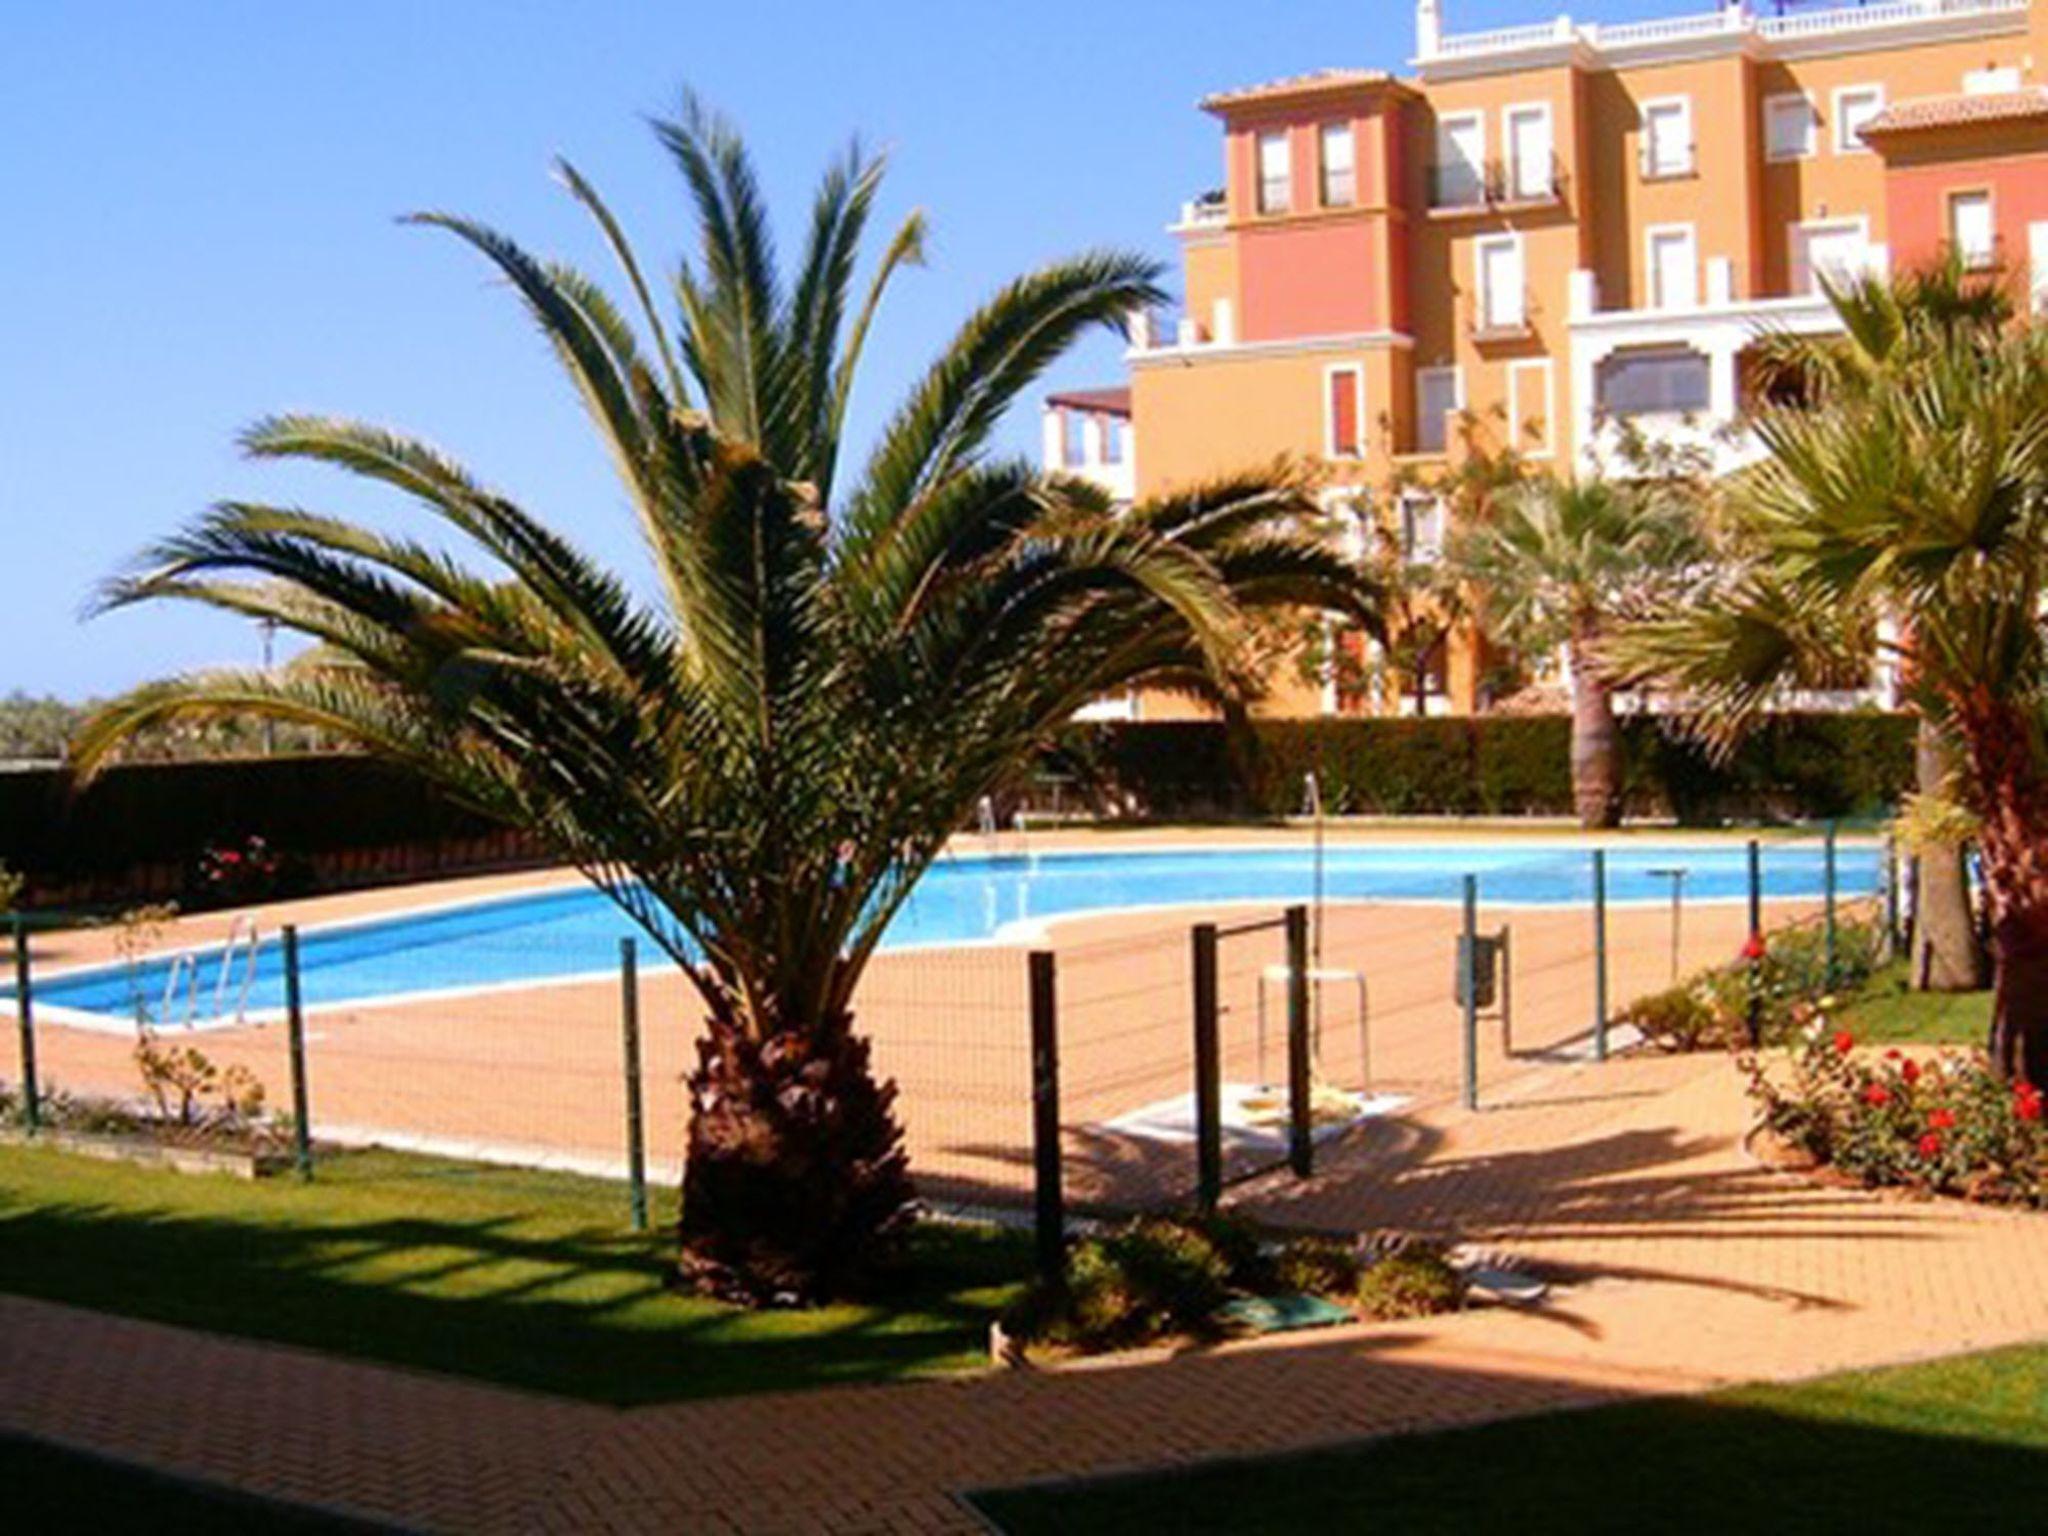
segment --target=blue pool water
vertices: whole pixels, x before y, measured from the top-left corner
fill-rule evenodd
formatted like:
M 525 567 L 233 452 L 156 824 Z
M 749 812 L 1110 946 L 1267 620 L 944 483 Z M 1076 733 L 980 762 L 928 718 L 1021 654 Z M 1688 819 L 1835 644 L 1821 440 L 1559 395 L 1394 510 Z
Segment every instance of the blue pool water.
M 302 934 L 301 959 L 305 997 L 310 1006 L 607 972 L 617 965 L 620 938 L 636 930 L 595 889 L 573 888 L 391 917 Z M 941 861 L 927 874 L 887 933 L 885 948 L 1015 937 L 1018 926 L 1071 914 L 1137 907 L 1307 900 L 1313 895 L 1313 861 L 1309 849 L 1244 849 L 1048 854 L 1035 858 L 963 858 Z M 1334 846 L 1324 856 L 1324 894 L 1333 900 L 1457 901 L 1464 874 L 1476 875 L 1483 904 L 1557 905 L 1589 902 L 1593 883 L 1589 855 L 1582 847 L 1504 846 Z M 132 1021 L 139 1005 L 152 1018 L 204 1021 L 234 1011 L 245 980 L 239 962 L 221 985 L 222 955 L 214 950 L 180 975 L 174 1004 L 164 1005 L 172 960 L 52 975 L 37 986 L 39 1005 Z M 1683 869 L 1686 900 L 1733 899 L 1746 892 L 1746 855 L 1739 846 L 1629 846 L 1608 851 L 1608 899 L 1616 904 L 1670 899 L 1668 870 Z M 1817 845 L 1766 847 L 1763 884 L 1770 899 L 1819 896 L 1824 888 L 1824 855 Z M 247 1012 L 258 1016 L 284 1007 L 282 968 L 275 938 L 263 943 L 247 993 Z M 1876 848 L 1850 845 L 1838 854 L 1838 888 L 1845 899 L 1878 891 L 1882 864 Z

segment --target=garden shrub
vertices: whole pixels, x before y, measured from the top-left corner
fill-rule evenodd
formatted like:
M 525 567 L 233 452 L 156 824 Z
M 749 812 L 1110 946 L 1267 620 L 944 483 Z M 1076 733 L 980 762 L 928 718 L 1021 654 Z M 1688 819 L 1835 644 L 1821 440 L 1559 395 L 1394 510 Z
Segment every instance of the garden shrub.
M 1905 1187 L 1999 1203 L 2048 1207 L 2048 1127 L 2044 1127 L 2042 1091 L 2026 1083 L 2008 1084 L 1996 1075 L 1984 1053 L 1947 1050 L 1928 1058 L 1890 1050 L 1877 1057 L 1858 1051 L 1851 1033 L 1834 1028 L 1825 1007 L 1808 1010 L 1798 1046 L 1778 1077 L 1757 1057 L 1743 1058 L 1751 1095 L 1758 1105 L 1761 1126 L 1785 1143 L 1871 1187 Z
M 1410 1245 L 1382 1257 L 1365 1268 L 1358 1282 L 1356 1298 L 1361 1311 L 1372 1320 L 1393 1321 L 1429 1316 L 1455 1310 L 1462 1304 L 1464 1288 L 1462 1278 L 1440 1251 L 1421 1245 Z
M 1753 964 L 1747 955 L 1667 989 L 1637 1000 L 1616 1013 L 1613 1022 L 1635 1026 L 1650 1042 L 1666 1050 L 1735 1049 L 1747 1044 L 1749 1008 L 1753 986 L 1759 1003 L 1761 1037 L 1765 1043 L 1785 1043 L 1810 1015 L 1812 1007 L 1834 991 L 1850 992 L 1866 983 L 1884 960 L 1884 931 L 1877 921 L 1856 919 L 1837 922 L 1833 983 L 1829 981 L 1825 932 L 1819 925 L 1803 925 L 1766 936 L 1760 957 Z
M 1017 1336 L 1093 1350 L 1134 1347 L 1176 1334 L 1205 1335 L 1215 1331 L 1217 1312 L 1232 1294 L 1233 1266 L 1224 1249 L 1205 1232 L 1202 1221 L 1152 1217 L 1076 1242 L 1068 1256 L 1063 1288 L 1056 1293 L 1036 1286 L 1007 1320 Z
M 1356 1292 L 1363 1265 L 1355 1244 L 1344 1239 L 1309 1234 L 1289 1240 L 1271 1260 L 1272 1289 L 1284 1293 L 1306 1294 L 1336 1300 L 1349 1300 Z

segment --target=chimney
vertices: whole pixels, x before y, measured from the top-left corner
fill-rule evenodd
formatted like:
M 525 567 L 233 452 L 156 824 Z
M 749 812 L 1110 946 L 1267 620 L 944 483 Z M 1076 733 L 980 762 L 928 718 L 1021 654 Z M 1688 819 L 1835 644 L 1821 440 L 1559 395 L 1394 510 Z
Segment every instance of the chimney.
M 1442 21 L 1438 0 L 1417 0 L 1416 17 L 1417 57 L 1424 59 L 1434 57 L 1439 49 L 1442 37 Z M 2048 0 L 2040 0 L 2044 4 L 2048 4 Z

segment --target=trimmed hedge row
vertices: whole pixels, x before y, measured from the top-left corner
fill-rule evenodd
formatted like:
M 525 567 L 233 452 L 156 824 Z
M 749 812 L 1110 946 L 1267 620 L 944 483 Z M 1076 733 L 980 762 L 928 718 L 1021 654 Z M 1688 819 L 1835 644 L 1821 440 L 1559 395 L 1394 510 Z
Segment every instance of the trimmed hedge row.
M 82 905 L 179 895 L 201 851 L 259 836 L 300 865 L 313 889 L 526 862 L 535 852 L 525 839 L 450 801 L 412 774 L 367 757 L 338 754 L 118 765 L 80 792 L 59 769 L 0 772 L 0 864 L 28 877 L 30 902 L 40 906 Z
M 1236 733 L 1215 722 L 1111 722 L 1078 727 L 1056 755 L 1056 770 L 1073 776 L 1101 807 L 1159 818 L 1291 815 L 1302 811 L 1305 775 L 1316 771 L 1327 810 L 1337 814 L 1436 815 L 1570 814 L 1570 721 L 1562 716 L 1259 721 Z M 1912 786 L 1914 725 L 1904 714 L 1781 715 L 1749 736 L 1727 763 L 1719 763 L 1662 719 L 1635 716 L 1622 722 L 1625 797 L 1631 816 L 1672 816 L 1685 823 L 1868 816 L 1882 813 Z

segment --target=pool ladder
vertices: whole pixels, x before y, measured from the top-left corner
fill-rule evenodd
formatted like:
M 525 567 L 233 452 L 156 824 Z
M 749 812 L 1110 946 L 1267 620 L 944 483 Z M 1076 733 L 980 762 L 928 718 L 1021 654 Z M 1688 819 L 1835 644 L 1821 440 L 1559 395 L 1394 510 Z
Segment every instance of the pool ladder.
M 234 983 L 238 956 L 241 962 L 240 985 L 234 990 L 234 1022 L 245 1023 L 247 1007 L 260 960 L 261 940 L 259 925 L 254 915 L 244 914 L 234 920 L 223 948 L 213 991 L 213 1019 L 225 1018 L 229 993 Z M 166 982 L 159 1018 L 169 1024 L 179 1004 L 180 987 L 183 983 L 183 1016 L 176 1021 L 189 1029 L 196 1022 L 201 983 L 201 955 L 189 952 L 174 956 Z

